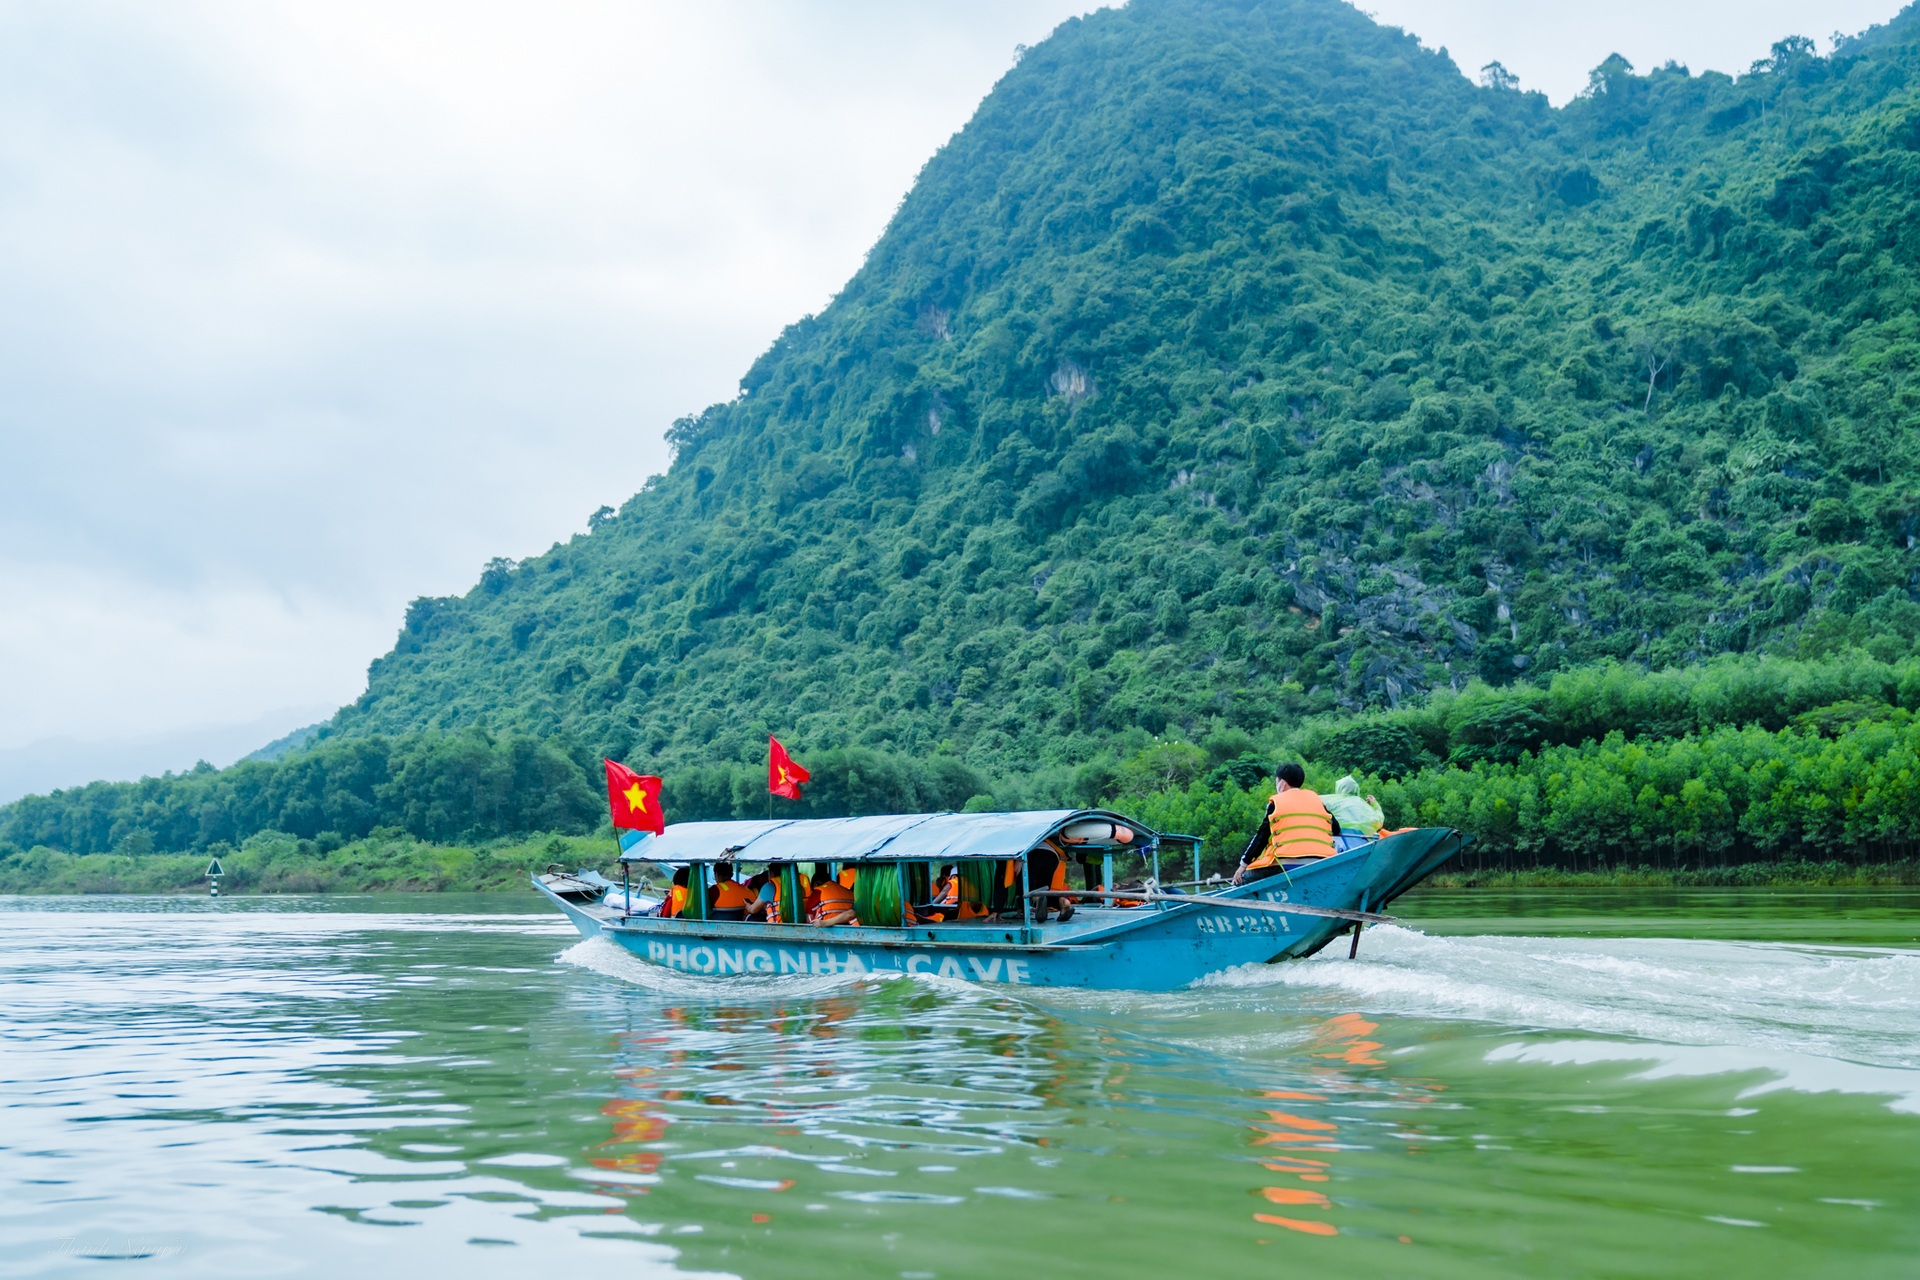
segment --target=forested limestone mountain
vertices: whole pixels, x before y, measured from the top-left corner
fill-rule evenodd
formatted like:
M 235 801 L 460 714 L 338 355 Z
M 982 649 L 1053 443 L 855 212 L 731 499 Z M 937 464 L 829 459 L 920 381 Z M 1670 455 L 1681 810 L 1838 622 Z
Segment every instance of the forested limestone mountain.
M 1740 78 L 1602 62 L 1586 95 L 1558 110 L 1493 67 L 1476 84 L 1446 57 L 1334 0 L 1140 0 L 1066 24 L 1023 57 L 923 173 L 862 269 L 823 313 L 794 324 L 743 377 L 738 397 L 673 424 L 671 469 L 585 535 L 522 562 L 495 561 L 466 597 L 415 601 L 396 646 L 326 732 L 336 738 L 474 726 L 555 736 L 652 766 L 759 758 L 768 729 L 811 751 L 857 743 L 920 756 L 945 751 L 1004 774 L 1089 757 L 1119 736 L 1261 729 L 1317 712 L 1396 704 L 1477 677 L 1496 684 L 1613 658 L 1660 669 L 1728 651 L 1789 650 L 1805 658 L 1861 644 L 1887 662 L 1912 650 L 1920 508 L 1920 17 L 1910 11 L 1824 57 L 1796 38 Z

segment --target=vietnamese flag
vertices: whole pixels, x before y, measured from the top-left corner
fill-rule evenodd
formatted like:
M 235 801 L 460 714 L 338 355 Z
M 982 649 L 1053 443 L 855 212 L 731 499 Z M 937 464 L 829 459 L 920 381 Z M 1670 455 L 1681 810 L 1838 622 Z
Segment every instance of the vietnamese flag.
M 641 775 L 610 759 L 604 759 L 613 826 L 617 829 L 663 834 L 665 827 L 664 815 L 660 803 L 661 778 L 655 776 Z
M 771 794 L 792 800 L 801 800 L 801 785 L 810 780 L 810 773 L 791 758 L 777 738 L 769 737 L 768 788 Z

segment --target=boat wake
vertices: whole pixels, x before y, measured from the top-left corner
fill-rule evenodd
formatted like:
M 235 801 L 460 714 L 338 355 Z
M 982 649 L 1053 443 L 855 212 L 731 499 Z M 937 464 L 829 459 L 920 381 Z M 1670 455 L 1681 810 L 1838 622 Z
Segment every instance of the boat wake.
M 1205 981 L 1203 988 L 1249 991 L 1276 988 L 1338 996 L 1343 1005 L 1381 1014 L 1489 1023 L 1528 1032 L 1577 1032 L 1614 1041 L 1529 1042 L 1497 1048 L 1492 1057 L 1541 1062 L 1656 1061 L 1655 1075 L 1764 1071 L 1777 1078 L 1753 1091 L 1788 1088 L 1888 1094 L 1900 1110 L 1920 1111 L 1920 953 L 1890 949 L 1721 941 L 1464 936 L 1434 937 L 1391 925 L 1367 931 L 1360 960 L 1350 962 L 1339 944 L 1311 960 L 1230 970 Z

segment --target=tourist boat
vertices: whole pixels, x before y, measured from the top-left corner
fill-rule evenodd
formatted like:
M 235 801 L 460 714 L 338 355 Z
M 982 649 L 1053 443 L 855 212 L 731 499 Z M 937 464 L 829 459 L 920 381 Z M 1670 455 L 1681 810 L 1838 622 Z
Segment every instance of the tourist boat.
M 533 881 L 588 938 L 602 937 L 661 967 L 699 976 L 900 973 L 1019 985 L 1172 990 L 1233 966 L 1310 956 L 1349 931 L 1357 948 L 1361 926 L 1391 920 L 1380 912 L 1457 852 L 1466 838 L 1450 828 L 1418 829 L 1364 842 L 1276 876 L 1236 886 L 1198 881 L 1199 842 L 1191 837 L 1159 834 L 1106 810 L 917 814 L 813 820 L 681 822 L 631 844 L 622 853 L 622 883 L 589 871 L 551 870 Z M 660 916 L 658 894 L 632 887 L 631 868 L 639 862 L 686 869 L 692 912 L 703 911 L 716 863 L 776 868 L 813 864 L 835 875 L 852 867 L 861 923 L 838 926 Z M 1030 858 L 1044 850 L 1044 866 L 1062 849 L 1112 887 L 1117 873 L 1134 884 L 1112 891 L 1070 889 L 1078 907 L 1065 922 L 1037 919 L 1050 890 L 1028 884 Z M 900 903 L 921 903 L 930 878 L 946 866 L 959 866 L 969 900 L 996 911 L 991 919 L 914 924 Z M 1179 864 L 1191 857 L 1193 880 L 1170 885 L 1161 879 L 1163 853 Z

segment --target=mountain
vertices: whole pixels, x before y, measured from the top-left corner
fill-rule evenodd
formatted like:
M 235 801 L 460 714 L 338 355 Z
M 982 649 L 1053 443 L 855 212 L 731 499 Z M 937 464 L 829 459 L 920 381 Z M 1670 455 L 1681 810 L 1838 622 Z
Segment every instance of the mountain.
M 1796 37 L 1741 77 L 1601 62 L 1587 94 L 1559 110 L 1492 67 L 1476 85 L 1441 52 L 1333 0 L 1137 0 L 1066 24 L 1024 56 L 923 172 L 861 270 L 825 311 L 792 325 L 741 379 L 739 396 L 672 425 L 672 468 L 581 536 L 524 561 L 495 560 L 467 596 L 414 601 L 393 651 L 372 664 L 367 692 L 325 728 L 332 739 L 476 727 L 547 736 L 661 766 L 758 758 L 769 729 L 811 751 L 861 745 L 919 758 L 950 753 L 1008 775 L 1087 759 L 1121 740 L 1267 729 L 1318 713 L 1395 705 L 1478 678 L 1496 685 L 1613 659 L 1658 669 L 1741 650 L 1904 658 L 1919 633 L 1920 464 L 1915 426 L 1920 409 L 1920 20 L 1911 9 L 1824 57 Z
M 275 762 L 297 751 L 313 742 L 319 735 L 324 723 L 322 722 L 295 729 L 254 750 L 241 758 L 243 762 Z

